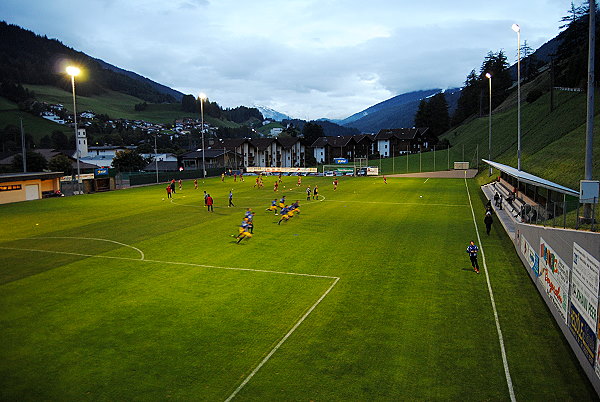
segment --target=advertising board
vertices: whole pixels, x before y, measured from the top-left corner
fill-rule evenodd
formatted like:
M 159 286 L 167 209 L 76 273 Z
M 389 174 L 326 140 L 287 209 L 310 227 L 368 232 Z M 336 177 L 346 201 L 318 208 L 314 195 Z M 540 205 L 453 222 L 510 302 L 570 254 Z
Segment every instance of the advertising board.
M 568 266 L 544 239 L 540 236 L 540 266 L 542 274 L 540 278 L 545 289 L 546 294 L 553 303 L 562 317 L 565 323 L 567 323 L 569 300 L 569 280 L 570 270 Z

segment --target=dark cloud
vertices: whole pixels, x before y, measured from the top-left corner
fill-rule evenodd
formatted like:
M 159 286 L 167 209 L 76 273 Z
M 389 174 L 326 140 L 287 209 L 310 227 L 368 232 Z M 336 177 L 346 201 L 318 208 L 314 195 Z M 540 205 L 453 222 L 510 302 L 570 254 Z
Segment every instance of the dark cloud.
M 353 0 L 258 0 L 251 2 L 240 0 L 173 0 L 130 0 L 126 2 L 111 0 L 81 1 L 75 6 L 68 0 L 42 1 L 3 0 L 0 4 L 0 14 L 10 22 L 58 39 L 70 46 L 125 69 L 131 70 L 186 93 L 206 92 L 210 98 L 226 106 L 262 104 L 294 116 L 305 118 L 342 118 L 402 92 L 435 87 L 442 88 L 460 86 L 471 69 L 478 69 L 487 52 L 503 49 L 512 61 L 517 39 L 509 27 L 514 21 L 522 25 L 522 39 L 535 49 L 558 33 L 558 22 L 569 5 L 559 0 L 509 0 L 492 4 L 463 0 L 431 0 L 427 2 L 374 0 L 368 2 Z

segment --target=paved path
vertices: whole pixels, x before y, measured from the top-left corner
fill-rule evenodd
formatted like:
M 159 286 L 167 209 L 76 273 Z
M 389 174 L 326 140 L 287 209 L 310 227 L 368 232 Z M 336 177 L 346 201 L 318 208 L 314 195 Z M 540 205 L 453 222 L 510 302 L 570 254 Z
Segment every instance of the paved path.
M 482 190 L 487 199 L 492 202 L 492 206 L 496 215 L 496 220 L 500 221 L 507 233 L 511 238 L 511 240 L 515 241 L 516 233 L 516 219 L 513 215 L 512 209 L 506 201 L 506 196 L 507 195 L 503 194 L 503 198 L 502 209 L 498 209 L 494 204 L 493 198 L 496 192 L 496 191 L 491 182 L 490 184 L 482 186 Z
M 386 175 L 386 177 L 405 177 L 428 178 L 457 178 L 461 179 L 465 178 L 465 170 L 445 170 L 447 171 L 442 171 L 422 172 L 416 173 L 398 174 Z M 466 172 L 466 178 L 474 178 L 477 173 L 477 169 L 467 169 Z

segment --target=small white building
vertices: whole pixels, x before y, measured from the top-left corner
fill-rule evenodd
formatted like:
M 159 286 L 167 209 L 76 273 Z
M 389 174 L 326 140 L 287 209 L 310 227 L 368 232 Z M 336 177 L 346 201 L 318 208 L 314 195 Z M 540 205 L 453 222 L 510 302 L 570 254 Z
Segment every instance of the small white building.
M 277 137 L 283 132 L 283 128 L 279 127 L 275 127 L 277 128 L 271 128 L 270 132 L 270 136 L 273 137 Z

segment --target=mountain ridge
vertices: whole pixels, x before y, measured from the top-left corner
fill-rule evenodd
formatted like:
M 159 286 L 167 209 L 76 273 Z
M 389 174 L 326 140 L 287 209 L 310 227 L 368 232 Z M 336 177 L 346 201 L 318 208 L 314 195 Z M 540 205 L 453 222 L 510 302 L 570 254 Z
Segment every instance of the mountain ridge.
M 148 84 L 156 90 L 167 95 L 171 95 L 176 100 L 180 102 L 184 95 L 184 94 L 165 85 L 161 84 L 141 75 L 136 73 L 132 71 L 126 70 L 119 67 L 113 65 L 101 59 L 91 57 L 95 60 L 104 68 L 130 77 L 138 81 L 143 82 Z

